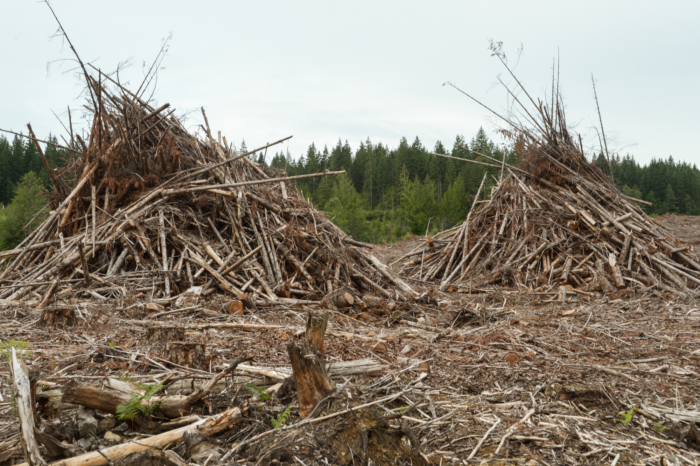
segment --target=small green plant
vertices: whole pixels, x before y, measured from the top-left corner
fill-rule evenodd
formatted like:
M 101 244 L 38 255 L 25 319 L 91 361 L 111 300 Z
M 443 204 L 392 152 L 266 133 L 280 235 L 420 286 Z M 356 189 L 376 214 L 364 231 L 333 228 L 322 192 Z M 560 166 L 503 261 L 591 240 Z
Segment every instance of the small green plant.
M 276 419 L 270 419 L 271 423 L 274 429 L 278 429 L 284 426 L 290 416 L 291 412 L 292 405 L 290 404 L 282 413 L 278 414 Z
M 667 429 L 664 425 L 658 422 L 657 422 L 652 425 L 652 429 L 660 433 L 661 433 Z
M 128 383 L 138 384 L 131 376 L 128 371 L 119 371 L 118 376 L 118 380 Z M 145 384 L 140 384 L 143 385 Z
M 272 398 L 271 394 L 266 393 L 265 389 L 262 388 L 252 383 L 248 383 L 244 386 L 248 392 L 255 396 L 261 401 L 266 401 Z
M 29 346 L 29 342 L 12 340 L 5 340 L 0 342 L 0 354 L 8 365 L 10 364 L 11 360 L 12 348 L 16 348 L 15 349 L 17 356 L 21 358 L 25 362 L 32 353 L 31 351 L 27 349 Z
M 407 410 L 410 407 L 406 405 L 407 406 L 401 406 L 398 408 L 394 409 L 395 412 L 400 414 Z
M 113 348 L 117 347 L 116 346 L 113 342 L 108 342 L 108 347 Z
M 628 411 L 622 414 L 622 417 L 619 419 L 615 419 L 615 421 L 619 422 L 625 425 L 626 426 L 630 423 L 633 417 L 634 413 L 638 408 L 639 407 L 634 406 Z
M 133 420 L 136 416 L 141 415 L 149 417 L 153 414 L 162 400 L 159 401 L 148 406 L 142 406 L 141 402 L 150 400 L 151 398 L 163 388 L 163 384 L 147 385 L 140 383 L 134 383 L 139 388 L 146 391 L 141 395 L 136 392 L 131 392 L 130 400 L 126 403 L 121 404 L 116 407 L 116 413 L 119 420 Z

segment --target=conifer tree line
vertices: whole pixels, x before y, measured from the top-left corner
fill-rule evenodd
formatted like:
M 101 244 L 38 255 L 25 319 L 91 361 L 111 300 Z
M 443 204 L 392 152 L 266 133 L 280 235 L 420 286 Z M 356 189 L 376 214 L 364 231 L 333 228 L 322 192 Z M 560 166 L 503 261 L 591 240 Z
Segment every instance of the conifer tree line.
M 366 140 L 354 151 L 347 142 L 338 141 L 335 147 L 319 149 L 313 142 L 302 157 L 294 158 L 289 154 L 277 153 L 270 160 L 256 159 L 292 176 L 326 170 L 346 170 L 347 174 L 340 177 L 318 178 L 297 185 L 319 210 L 327 212 L 341 228 L 359 240 L 371 242 L 393 241 L 409 233 L 421 235 L 454 226 L 464 221 L 485 172 L 489 172 L 485 186 L 486 194 L 499 176 L 499 170 L 434 156 L 429 152 L 447 154 L 455 157 L 497 163 L 481 156 L 483 155 L 518 166 L 518 155 L 511 150 L 495 144 L 481 128 L 469 142 L 462 136 L 457 136 L 450 151 L 439 141 L 431 151 L 416 137 L 412 144 L 404 137 L 395 149 Z M 648 165 L 639 165 L 631 155 L 612 155 L 610 161 L 601 153 L 591 160 L 604 172 L 612 174 L 614 181 L 627 196 L 651 202 L 653 206 L 642 206 L 649 215 L 669 213 L 700 216 L 700 170 L 694 165 L 672 159 L 653 159 Z
M 32 172 L 38 177 L 46 188 L 52 188 L 51 180 L 35 144 L 32 140 L 16 136 L 12 140 L 0 135 L 0 208 L 9 205 L 13 198 L 18 184 L 27 173 Z M 67 152 L 50 145 L 45 145 L 44 152 L 51 167 L 53 168 L 64 166 L 67 160 Z M 49 134 L 47 141 L 58 144 L 57 139 Z
M 481 155 L 500 161 L 505 157 L 507 163 L 518 166 L 518 155 L 511 150 L 495 144 L 481 128 L 469 142 L 464 136 L 457 136 L 450 150 L 439 141 L 431 151 L 416 137 L 412 143 L 403 137 L 395 148 L 365 140 L 355 149 L 340 140 L 330 150 L 327 145 L 321 150 L 313 142 L 303 156 L 296 158 L 287 153 L 276 153 L 272 156 L 256 155 L 255 160 L 290 176 L 328 171 L 344 170 L 348 173 L 339 177 L 315 178 L 296 185 L 318 209 L 328 213 L 335 223 L 358 240 L 375 243 L 396 241 L 410 233 L 420 235 L 456 226 L 465 219 L 485 172 L 488 172 L 484 191 L 487 196 L 499 175 L 499 170 L 431 155 L 430 151 L 455 157 L 497 163 Z M 694 165 L 669 159 L 653 159 L 648 165 L 639 165 L 631 155 L 612 155 L 610 161 L 603 154 L 599 154 L 591 161 L 607 174 L 611 171 L 615 182 L 626 195 L 651 202 L 653 206 L 642 206 L 651 215 L 669 213 L 700 216 L 700 170 Z M 12 248 L 26 233 L 28 222 L 37 223 L 43 216 L 33 217 L 45 202 L 44 194 L 54 188 L 35 144 L 29 139 L 18 137 L 10 139 L 0 135 L 0 249 Z M 45 145 L 45 154 L 52 168 L 66 165 L 69 153 L 49 145 Z M 246 152 L 245 142 L 238 150 Z M 50 136 L 47 140 L 57 143 L 56 138 Z

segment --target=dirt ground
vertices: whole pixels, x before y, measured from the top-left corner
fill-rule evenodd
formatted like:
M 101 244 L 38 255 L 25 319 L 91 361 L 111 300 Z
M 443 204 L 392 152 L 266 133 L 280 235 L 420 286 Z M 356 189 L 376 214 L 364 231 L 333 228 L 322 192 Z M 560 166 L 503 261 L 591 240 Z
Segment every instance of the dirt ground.
M 362 310 L 332 310 L 324 353 L 329 363 L 371 358 L 383 364 L 381 375 L 350 377 L 343 397 L 324 411 L 324 415 L 386 399 L 381 403 L 304 427 L 271 430 L 269 421 L 292 405 L 287 427 L 301 421 L 290 393 L 261 402 L 242 386 L 250 381 L 263 388 L 279 380 L 238 369 L 227 385 L 195 410 L 205 416 L 235 405 L 246 409 L 243 422 L 212 439 L 222 453 L 231 452 L 220 464 L 469 464 L 700 464 L 700 436 L 695 423 L 700 421 L 700 304 L 677 296 L 631 296 L 627 299 L 560 302 L 549 295 L 523 295 L 507 289 L 486 294 L 439 294 L 414 309 L 379 316 Z M 75 417 L 75 409 L 45 401 L 70 380 L 98 381 L 107 375 L 152 383 L 177 370 L 193 381 L 213 376 L 238 356 L 253 356 L 252 366 L 290 373 L 286 344 L 300 335 L 309 308 L 274 306 L 237 317 L 224 312 L 226 300 L 219 298 L 203 303 L 206 308 L 156 314 L 122 302 L 76 303 L 80 315 L 73 328 L 39 327 L 39 311 L 21 308 L 0 309 L 0 340 L 30 343 L 20 351 L 30 369 L 40 371 L 39 398 L 43 423 L 54 428 L 65 444 L 75 444 L 78 436 L 65 430 Z M 204 371 L 172 366 L 162 345 L 145 336 L 148 325 L 185 325 L 187 342 L 200 343 L 207 350 Z M 0 464 L 17 464 L 23 460 L 7 364 L 0 370 Z M 700 218 L 667 216 L 658 218 L 685 244 L 700 245 Z M 144 425 L 116 422 L 110 415 L 97 415 L 124 441 L 149 437 Z M 376 247 L 374 253 L 386 264 L 414 248 L 420 239 L 414 238 L 397 245 Z M 224 327 L 232 323 L 282 326 L 251 331 Z M 100 431 L 87 449 L 106 448 L 111 444 Z M 266 431 L 265 442 L 245 443 Z M 192 384 L 178 387 L 178 394 L 192 390 Z M 411 283 L 427 292 L 429 284 Z M 174 451 L 186 456 L 179 446 Z

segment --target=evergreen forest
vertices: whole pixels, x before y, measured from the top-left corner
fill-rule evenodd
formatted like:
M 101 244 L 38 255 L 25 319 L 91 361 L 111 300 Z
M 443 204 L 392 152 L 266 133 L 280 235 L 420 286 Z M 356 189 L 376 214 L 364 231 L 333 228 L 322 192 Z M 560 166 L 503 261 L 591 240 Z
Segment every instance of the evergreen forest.
M 486 195 L 495 183 L 499 170 L 436 156 L 430 153 L 448 154 L 454 157 L 496 163 L 505 157 L 507 163 L 517 165 L 518 158 L 515 152 L 491 141 L 482 129 L 470 140 L 458 135 L 450 149 L 440 142 L 430 149 L 425 147 L 417 136 L 412 143 L 403 137 L 394 148 L 366 140 L 353 149 L 348 142 L 339 141 L 331 149 L 311 144 L 301 157 L 293 157 L 290 153 L 257 154 L 255 160 L 290 176 L 329 171 L 346 170 L 346 175 L 314 178 L 298 183 L 298 187 L 317 209 L 326 212 L 335 223 L 357 240 L 374 243 L 399 241 L 409 234 L 422 235 L 455 226 L 465 219 L 485 172 L 489 172 L 484 187 Z M 0 140 L 0 249 L 12 248 L 45 216 L 45 195 L 53 186 L 37 148 L 31 140 L 15 137 L 11 140 L 3 136 Z M 694 165 L 675 161 L 672 157 L 655 159 L 646 165 L 639 165 L 631 155 L 611 155 L 610 161 L 601 153 L 590 161 L 606 172 L 612 171 L 613 180 L 627 196 L 651 202 L 652 206 L 642 206 L 649 215 L 665 214 L 700 215 L 700 170 Z M 66 165 L 69 152 L 45 144 L 45 155 L 52 168 Z M 238 151 L 246 152 L 244 141 Z M 48 141 L 58 142 L 49 135 Z

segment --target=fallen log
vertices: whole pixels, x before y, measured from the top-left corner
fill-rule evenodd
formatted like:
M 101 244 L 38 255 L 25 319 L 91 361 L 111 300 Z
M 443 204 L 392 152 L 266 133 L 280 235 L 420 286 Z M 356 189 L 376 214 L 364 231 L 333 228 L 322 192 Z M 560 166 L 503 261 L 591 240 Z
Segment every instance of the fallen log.
M 129 403 L 133 393 L 143 395 L 144 390 L 130 383 L 106 377 L 100 385 L 81 382 L 76 379 L 70 380 L 64 387 L 62 394 L 62 402 L 83 406 L 108 413 L 115 414 L 118 406 L 124 404 Z M 202 387 L 189 395 L 153 396 L 149 399 L 140 401 L 140 406 L 147 408 L 157 406 L 157 412 L 171 419 L 180 417 L 189 413 L 189 408 L 210 393 L 218 381 L 236 369 L 241 362 L 250 360 L 250 357 L 242 357 L 233 361 L 229 367 L 212 378 Z
M 13 385 L 15 400 L 19 417 L 20 436 L 25 458 L 29 466 L 43 466 L 47 464 L 43 459 L 39 450 L 39 445 L 34 433 L 36 426 L 35 424 L 29 375 L 27 368 L 23 361 L 17 358 L 14 346 L 11 352 L 11 364 L 12 374 L 14 381 Z
M 213 435 L 229 429 L 242 420 L 243 413 L 239 408 L 233 407 L 221 413 L 199 421 L 187 426 L 147 438 L 118 445 L 72 458 L 65 459 L 51 463 L 47 466 L 101 466 L 110 464 L 130 454 L 144 451 L 150 449 L 163 449 L 169 445 L 179 442 L 186 433 L 199 433 L 204 437 Z M 33 466 L 26 462 L 17 466 Z

